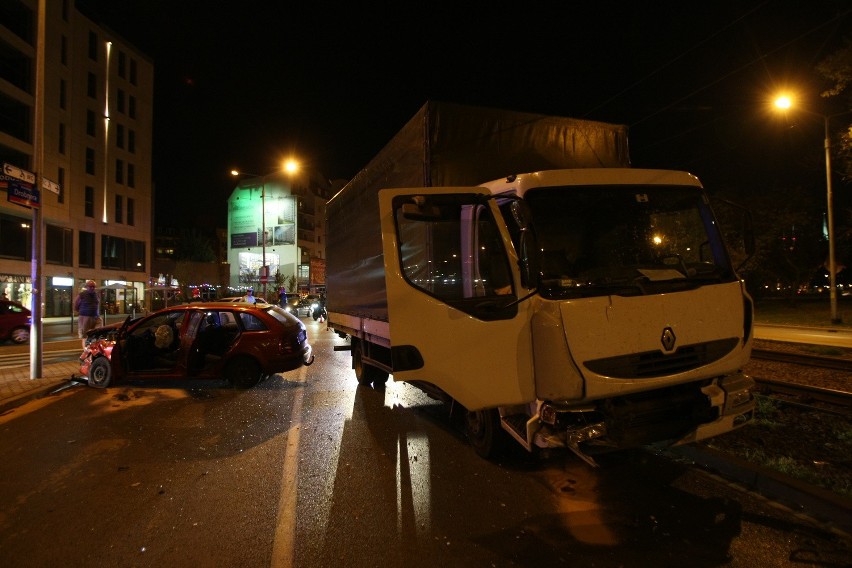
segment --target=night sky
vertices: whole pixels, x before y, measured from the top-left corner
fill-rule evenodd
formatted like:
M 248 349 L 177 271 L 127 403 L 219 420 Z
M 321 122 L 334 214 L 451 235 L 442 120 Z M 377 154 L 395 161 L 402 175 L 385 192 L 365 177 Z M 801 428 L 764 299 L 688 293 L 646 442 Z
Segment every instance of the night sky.
M 852 31 L 849 0 L 686 1 L 578 2 L 404 2 L 335 6 L 328 3 L 264 1 L 77 0 L 96 11 L 95 20 L 111 28 L 151 57 L 155 64 L 154 175 L 159 225 L 177 222 L 172 212 L 196 205 L 191 215 L 201 225 L 224 226 L 227 196 L 234 185 L 230 168 L 263 175 L 275 169 L 281 158 L 291 153 L 329 178 L 350 179 L 428 99 L 620 123 L 630 126 L 631 155 L 634 166 L 685 169 L 700 176 L 707 186 L 749 185 L 768 176 L 787 179 L 793 172 L 824 182 L 810 162 L 822 156 L 822 120 L 804 115 L 777 117 L 767 111 L 770 94 L 781 87 L 797 87 L 811 109 L 822 113 L 835 110 L 818 96 L 827 85 L 814 71 L 815 64 L 840 47 Z

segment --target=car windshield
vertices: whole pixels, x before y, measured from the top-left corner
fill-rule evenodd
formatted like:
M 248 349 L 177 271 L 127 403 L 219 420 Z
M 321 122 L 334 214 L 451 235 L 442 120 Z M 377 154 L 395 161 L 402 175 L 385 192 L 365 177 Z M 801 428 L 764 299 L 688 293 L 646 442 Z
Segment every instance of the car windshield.
M 695 187 L 663 186 L 636 186 L 630 187 L 585 186 L 539 188 L 525 194 L 532 214 L 534 230 L 541 250 L 540 291 L 543 297 L 560 298 L 616 294 L 631 295 L 677 291 L 716 282 L 731 281 L 735 278 L 719 232 L 703 191 Z

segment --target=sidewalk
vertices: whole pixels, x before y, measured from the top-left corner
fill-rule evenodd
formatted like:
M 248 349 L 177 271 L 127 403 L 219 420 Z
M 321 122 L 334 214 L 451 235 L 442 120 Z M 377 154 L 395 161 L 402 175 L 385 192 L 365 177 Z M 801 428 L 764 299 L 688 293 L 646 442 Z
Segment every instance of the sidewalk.
M 30 379 L 30 368 L 29 363 L 20 366 L 0 368 L 0 415 L 31 400 L 42 397 L 61 387 L 69 385 L 72 376 L 80 378 L 79 361 L 75 358 L 69 361 L 55 362 L 42 365 L 42 378 Z M 61 326 L 63 331 L 53 334 L 53 340 L 68 340 L 73 339 L 78 341 L 74 324 L 67 316 L 63 318 L 43 318 L 44 325 Z
M 47 395 L 58 388 L 69 384 L 72 376 L 80 378 L 79 361 L 73 360 L 42 365 L 42 378 L 31 379 L 29 365 L 9 368 L 0 368 L 0 415 L 31 400 Z

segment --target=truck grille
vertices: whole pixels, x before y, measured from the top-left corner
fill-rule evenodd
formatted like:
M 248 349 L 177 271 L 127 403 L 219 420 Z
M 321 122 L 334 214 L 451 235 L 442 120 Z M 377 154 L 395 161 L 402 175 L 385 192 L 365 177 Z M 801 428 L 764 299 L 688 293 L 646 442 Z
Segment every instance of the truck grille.
M 584 366 L 595 373 L 612 378 L 626 378 L 631 379 L 660 377 L 687 371 L 709 364 L 723 357 L 732 351 L 741 341 L 735 337 L 679 347 L 674 353 L 666 354 L 658 350 L 599 359 L 584 362 Z
M 700 390 L 706 382 L 694 383 L 614 398 L 605 402 L 603 410 L 606 418 L 608 438 L 619 447 L 626 448 L 682 437 L 697 426 L 715 420 L 718 416 L 718 411 L 710 405 L 709 399 Z

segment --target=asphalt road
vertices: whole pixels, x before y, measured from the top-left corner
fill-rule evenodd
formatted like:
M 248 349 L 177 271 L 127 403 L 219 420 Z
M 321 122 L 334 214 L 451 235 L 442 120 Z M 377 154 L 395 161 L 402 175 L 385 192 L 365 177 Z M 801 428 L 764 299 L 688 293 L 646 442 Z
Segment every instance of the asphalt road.
M 222 383 L 132 384 L 99 390 L 80 385 L 21 407 L 0 418 L 0 566 L 319 566 L 628 566 L 773 566 L 842 565 L 850 556 L 849 546 L 824 527 L 684 465 L 671 463 L 649 454 L 625 454 L 606 460 L 596 470 L 570 455 L 556 454 L 538 459 L 517 457 L 496 465 L 478 458 L 447 418 L 447 408 L 405 384 L 390 384 L 383 392 L 355 385 L 348 352 L 334 352 L 331 346 L 345 343 L 316 322 L 306 320 L 318 358 L 315 365 L 275 377 L 248 391 L 232 390 Z

